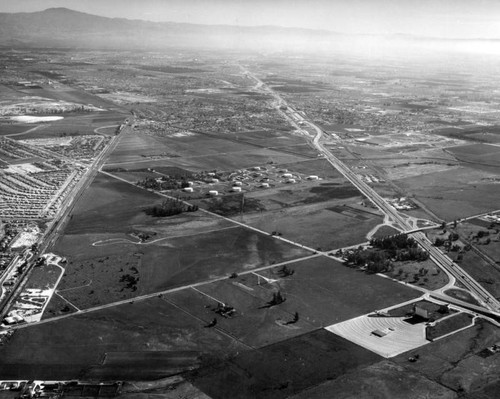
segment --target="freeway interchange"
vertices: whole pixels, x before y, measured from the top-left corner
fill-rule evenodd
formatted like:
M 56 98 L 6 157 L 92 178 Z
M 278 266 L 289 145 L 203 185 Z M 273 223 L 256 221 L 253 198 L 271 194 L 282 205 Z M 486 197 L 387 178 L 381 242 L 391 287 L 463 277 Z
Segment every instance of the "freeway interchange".
M 423 232 L 418 231 L 412 223 L 412 218 L 401 214 L 372 188 L 358 177 L 350 168 L 327 149 L 322 141 L 324 133 L 322 129 L 306 118 L 302 113 L 298 112 L 288 105 L 284 99 L 261 80 L 246 69 L 242 68 L 245 74 L 257 82 L 255 89 L 270 95 L 274 98 L 276 107 L 289 122 L 305 135 L 312 146 L 337 170 L 350 182 L 402 231 L 412 235 L 419 245 L 429 253 L 431 259 L 453 279 L 457 281 L 469 290 L 480 302 L 482 306 L 490 314 L 500 318 L 500 304 L 493 295 L 486 291 L 483 287 L 439 249 L 433 245 Z M 315 133 L 314 137 L 304 127 L 308 127 Z M 340 138 L 333 136 L 337 141 Z

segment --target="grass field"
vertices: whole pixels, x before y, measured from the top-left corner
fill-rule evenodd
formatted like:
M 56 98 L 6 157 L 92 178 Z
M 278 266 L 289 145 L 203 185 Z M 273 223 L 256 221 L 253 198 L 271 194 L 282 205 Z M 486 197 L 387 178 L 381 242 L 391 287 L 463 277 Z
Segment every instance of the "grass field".
M 396 184 L 402 187 L 410 194 L 415 195 L 418 200 L 424 204 L 433 212 L 443 219 L 449 221 L 490 211 L 496 209 L 495 205 L 500 192 L 500 185 L 488 182 L 487 178 L 496 175 L 478 170 L 464 167 L 447 171 L 412 177 L 396 181 Z
M 419 292 L 410 288 L 387 279 L 374 275 L 370 275 L 351 269 L 332 259 L 324 257 L 320 257 L 298 262 L 289 267 L 294 270 L 293 276 L 286 278 L 279 278 L 278 267 L 258 274 L 268 278 L 278 279 L 277 286 L 287 299 L 280 307 L 291 314 L 298 311 L 302 318 L 317 326 L 326 326 L 399 303 L 420 296 Z
M 473 318 L 470 314 L 464 313 L 459 313 L 452 316 L 442 320 L 431 326 L 426 326 L 426 338 L 431 341 L 458 330 L 462 328 L 471 326 Z
M 426 378 L 417 372 L 408 370 L 403 365 L 397 365 L 390 361 L 384 360 L 367 366 L 362 366 L 335 379 L 326 381 L 318 386 L 312 387 L 289 398 L 292 399 L 318 399 L 331 398 L 346 399 L 350 398 L 365 399 L 419 399 L 423 397 L 449 399 L 457 398 L 455 392 L 437 383 L 430 378 Z
M 233 224 L 229 221 L 198 212 L 189 213 L 163 218 L 155 218 L 144 213 L 144 207 L 161 202 L 159 196 L 105 175 L 99 175 L 78 203 L 64 234 L 56 243 L 53 251 L 66 257 L 68 261 L 65 274 L 59 287 L 62 296 L 79 308 L 86 308 L 183 285 L 216 277 L 227 276 L 232 273 L 281 262 L 310 254 L 304 250 L 265 234 L 258 233 Z M 136 236 L 140 233 L 149 237 L 143 242 Z
M 119 144 L 108 160 L 108 164 L 120 162 L 131 162 L 157 156 L 181 158 L 203 158 L 211 156 L 218 156 L 223 157 L 233 154 L 259 153 L 261 151 L 266 151 L 266 147 L 272 147 L 272 145 L 258 146 L 236 141 L 204 135 L 199 133 L 189 133 L 189 135 L 177 137 L 172 136 L 168 137 L 157 136 L 136 131 L 123 136 Z M 280 154 L 272 151 L 268 154 Z M 224 170 L 226 169 L 220 166 L 217 168 Z
M 238 399 L 255 398 L 263 399 L 270 398 L 277 399 L 284 398 L 329 379 L 334 379 L 361 366 L 374 363 L 381 357 L 325 330 L 319 330 L 256 350 L 243 353 L 227 362 L 193 372 L 190 381 L 213 399 L 232 398 Z
M 80 308 L 85 308 L 171 288 L 218 277 L 228 276 L 232 273 L 281 262 L 306 255 L 308 252 L 268 236 L 262 235 L 240 227 L 218 230 L 203 234 L 166 239 L 150 245 L 144 245 L 120 242 L 97 247 L 92 246 L 88 236 L 76 235 L 66 235 L 58 245 L 59 252 L 68 258 L 68 265 L 59 290 L 80 287 L 63 292 L 63 296 Z M 128 276 L 132 276 L 137 283 L 128 285 Z
M 0 375 L 6 379 L 16 379 L 21 378 L 34 379 L 38 378 L 52 380 L 85 378 L 86 374 L 91 371 L 91 367 L 101 364 L 105 353 L 112 352 L 169 351 L 201 351 L 217 358 L 232 354 L 244 348 L 233 339 L 212 329 L 203 328 L 202 322 L 188 315 L 174 306 L 158 298 L 146 301 L 128 304 L 105 310 L 35 326 L 16 331 L 8 345 L 0 347 L 0 355 L 2 359 L 0 366 Z M 160 378 L 157 368 L 153 375 L 141 377 L 148 378 Z M 123 367 L 123 372 L 130 376 L 130 371 Z M 169 371 L 166 364 L 165 374 Z
M 15 134 L 12 138 L 20 140 L 39 138 L 44 138 L 59 137 L 63 135 L 74 136 L 95 134 L 95 130 L 102 126 L 121 124 L 125 118 L 125 115 L 116 113 L 107 113 L 109 121 L 99 119 L 99 117 L 105 118 L 98 113 L 86 113 L 82 114 L 74 113 L 70 114 L 63 114 L 64 119 L 48 123 L 38 124 L 32 124 L 28 126 L 24 125 L 10 125 L 19 129 L 7 129 L 8 134 Z M 100 129 L 97 131 L 101 134 L 114 135 L 117 127 L 113 127 L 108 129 Z M 22 131 L 27 131 L 36 127 L 37 128 L 22 135 Z M 1 127 L 0 131 L 4 131 Z
M 373 238 L 382 238 L 400 233 L 400 231 L 390 226 L 384 225 L 379 228 L 378 228 L 373 236 Z
M 449 280 L 447 275 L 439 269 L 434 262 L 430 260 L 428 260 L 421 262 L 410 261 L 402 262 L 393 262 L 393 269 L 391 272 L 383 273 L 390 277 L 403 282 L 416 285 L 430 290 L 434 290 L 445 286 Z
M 0 136 L 2 136 L 21 133 L 33 128 L 34 126 L 35 125 L 25 124 L 18 124 L 0 123 Z
M 406 353 L 392 359 L 398 364 L 409 370 L 417 372 L 455 391 L 466 393 L 482 389 L 491 384 L 498 382 L 499 370 L 498 354 L 487 358 L 478 357 L 477 353 L 497 342 L 500 338 L 500 330 L 495 326 L 483 320 L 478 320 L 475 326 L 439 340 L 433 342 L 418 349 L 419 358 L 417 362 L 412 363 L 408 362 Z
M 472 144 L 468 145 L 448 148 L 447 151 L 451 152 L 458 159 L 463 162 L 485 164 L 495 166 L 500 166 L 500 147 L 492 145 L 486 144 Z
M 382 217 L 368 212 L 359 212 L 344 205 L 352 201 L 338 200 L 309 205 L 288 207 L 261 213 L 244 215 L 243 220 L 251 225 L 270 233 L 279 232 L 286 238 L 314 248 L 320 248 L 325 251 L 344 247 L 367 241 L 366 235 L 373 228 L 382 222 Z
M 459 262 L 460 266 L 480 284 L 498 300 L 500 297 L 500 270 L 496 267 L 491 265 L 480 257 L 480 256 L 473 251 L 468 251 L 463 254 L 463 260 Z

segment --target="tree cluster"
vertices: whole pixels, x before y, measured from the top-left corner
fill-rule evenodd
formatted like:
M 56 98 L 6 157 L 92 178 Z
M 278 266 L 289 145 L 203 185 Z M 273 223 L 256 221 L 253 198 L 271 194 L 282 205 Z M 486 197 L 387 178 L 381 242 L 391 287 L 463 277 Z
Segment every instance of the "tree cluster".
M 346 254 L 345 260 L 348 265 L 361 266 L 366 266 L 366 271 L 369 273 L 379 273 L 391 270 L 392 266 L 391 262 L 388 258 L 386 253 L 384 251 L 364 250 L 359 248 Z
M 129 274 L 124 274 L 126 275 L 122 275 L 120 279 L 120 282 L 124 282 L 127 284 L 126 287 L 127 288 L 132 289 L 132 291 L 136 291 L 137 290 L 137 286 L 136 286 L 139 279 L 138 277 L 135 277 Z
M 145 209 L 145 213 L 151 216 L 158 217 L 166 217 L 176 215 L 185 212 L 194 212 L 198 210 L 198 205 L 187 205 L 182 201 L 175 199 L 167 199 L 160 205 L 156 205 L 149 208 Z
M 389 257 L 397 261 L 407 261 L 411 260 L 418 261 L 426 261 L 429 257 L 428 252 L 419 248 L 418 243 L 411 237 L 406 234 L 400 234 L 382 238 L 371 238 L 370 245 L 376 248 L 382 249 Z
M 169 190 L 181 189 L 189 186 L 188 182 L 186 177 L 178 177 L 164 176 L 158 179 L 150 177 L 136 183 L 139 186 L 147 189 L 151 189 L 156 191 Z

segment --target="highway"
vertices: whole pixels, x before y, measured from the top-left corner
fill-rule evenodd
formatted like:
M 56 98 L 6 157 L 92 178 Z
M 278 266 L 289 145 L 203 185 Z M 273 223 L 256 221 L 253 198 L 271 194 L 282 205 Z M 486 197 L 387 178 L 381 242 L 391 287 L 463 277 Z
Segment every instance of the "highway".
M 48 226 L 44 236 L 39 240 L 38 253 L 42 254 L 49 248 L 54 245 L 69 219 L 69 216 L 77 201 L 89 186 L 110 152 L 114 150 L 119 140 L 120 135 L 114 135 L 108 144 L 94 160 L 69 194 L 63 205 L 54 217 L 52 222 Z M 8 311 L 13 301 L 23 288 L 34 265 L 31 261 L 15 287 L 3 301 L 0 311 L 0 318 L 2 318 Z M 26 250 L 23 255 L 23 260 L 32 260 L 34 254 L 30 250 Z M 81 164 L 72 160 L 66 159 L 73 163 L 81 166 Z M 16 261 L 16 265 L 21 264 Z
M 429 253 L 431 259 L 440 267 L 462 284 L 473 293 L 485 308 L 500 316 L 500 304 L 493 295 L 487 291 L 469 275 L 438 248 L 434 246 L 427 237 L 423 233 L 419 232 L 412 233 L 414 229 L 410 218 L 401 214 L 390 204 L 366 183 L 359 178 L 350 168 L 328 150 L 322 142 L 324 132 L 321 128 L 305 118 L 302 114 L 290 107 L 283 98 L 258 78 L 248 71 L 244 69 L 246 75 L 254 79 L 258 84 L 259 89 L 265 93 L 270 94 L 276 101 L 278 110 L 297 128 L 301 131 L 324 158 L 348 180 L 367 198 L 379 209 L 386 215 L 403 231 L 412 234 L 412 236 L 420 245 L 424 249 Z M 304 126 L 306 125 L 314 130 L 316 134 L 312 140 L 310 133 L 298 125 Z

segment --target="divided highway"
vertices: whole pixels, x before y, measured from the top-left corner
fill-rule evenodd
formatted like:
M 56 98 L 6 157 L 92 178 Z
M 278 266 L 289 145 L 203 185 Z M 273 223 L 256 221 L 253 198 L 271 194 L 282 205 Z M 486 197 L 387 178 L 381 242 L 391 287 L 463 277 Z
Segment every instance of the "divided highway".
M 359 178 L 350 168 L 330 152 L 321 141 L 323 137 L 323 130 L 287 105 L 286 101 L 280 97 L 280 95 L 270 88 L 263 82 L 245 69 L 246 75 L 254 79 L 258 84 L 258 89 L 273 96 L 277 101 L 277 106 L 284 116 L 304 133 L 306 137 L 311 137 L 309 133 L 302 128 L 297 127 L 306 125 L 313 129 L 316 133 L 311 143 L 324 157 L 327 161 L 347 179 L 367 198 L 386 215 L 392 219 L 400 228 L 401 230 L 412 234 L 412 237 L 419 243 L 421 247 L 428 251 L 431 259 L 441 268 L 451 275 L 468 289 L 481 301 L 483 306 L 488 309 L 497 316 L 500 316 L 500 304 L 493 295 L 487 291 L 469 275 L 440 250 L 432 244 L 428 238 L 423 233 L 419 232 L 413 233 L 414 229 L 410 222 L 409 218 L 402 215 L 391 205 L 366 183 Z M 286 111 L 282 110 L 286 107 Z

